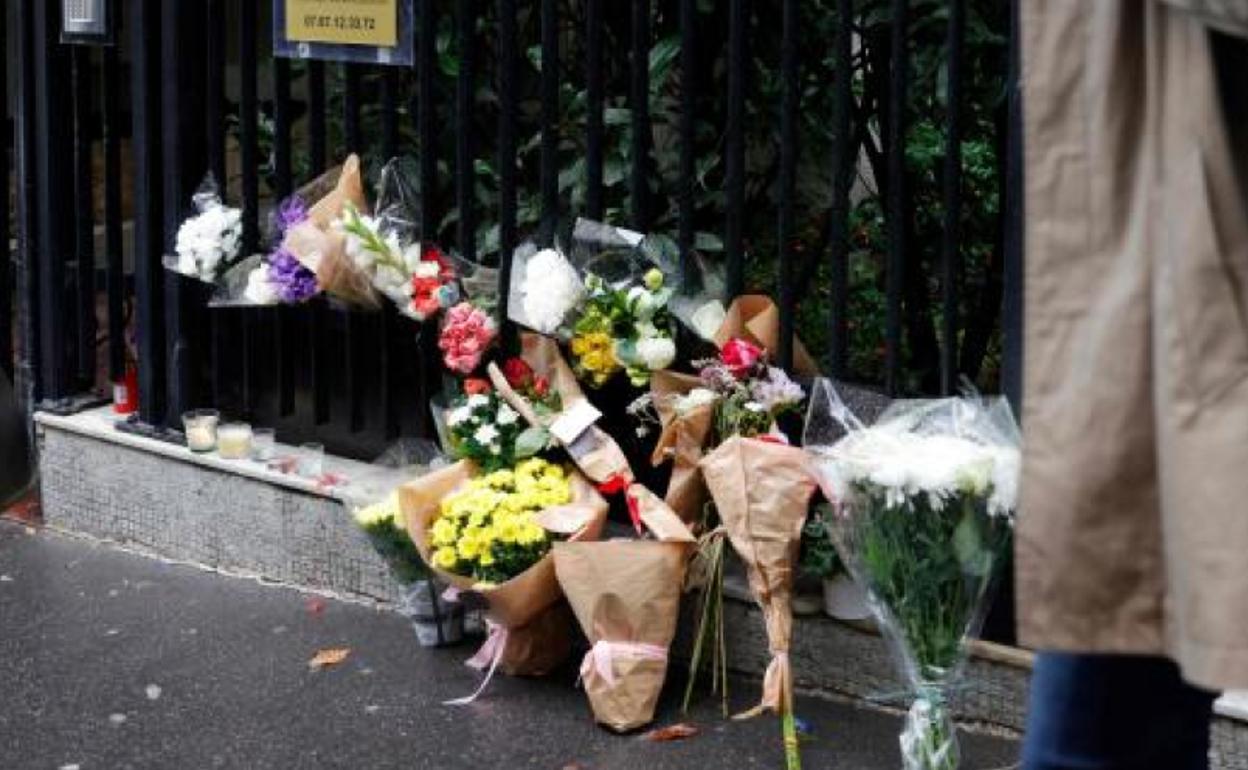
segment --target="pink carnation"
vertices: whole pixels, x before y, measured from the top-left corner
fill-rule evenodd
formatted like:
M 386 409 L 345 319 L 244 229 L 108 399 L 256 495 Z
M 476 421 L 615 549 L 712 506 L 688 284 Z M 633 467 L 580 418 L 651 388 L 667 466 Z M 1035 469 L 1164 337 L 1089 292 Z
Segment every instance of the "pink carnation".
M 497 335 L 497 329 L 493 318 L 487 313 L 467 302 L 461 302 L 448 310 L 439 340 L 439 348 L 443 353 L 443 361 L 448 369 L 459 374 L 470 374 L 480 366 L 482 356 Z

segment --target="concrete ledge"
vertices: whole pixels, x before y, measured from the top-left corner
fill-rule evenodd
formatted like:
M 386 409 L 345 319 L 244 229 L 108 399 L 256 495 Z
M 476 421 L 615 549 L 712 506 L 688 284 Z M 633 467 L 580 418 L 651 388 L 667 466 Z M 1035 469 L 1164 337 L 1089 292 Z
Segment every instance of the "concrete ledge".
M 194 563 L 223 571 L 355 597 L 391 601 L 397 597 L 396 587 L 383 562 L 349 517 L 345 502 L 378 497 L 402 481 L 400 472 L 328 457 L 325 468 L 349 480 L 345 485 L 323 490 L 310 480 L 270 470 L 260 463 L 222 460 L 214 455 L 196 455 L 181 447 L 115 430 L 107 412 L 98 410 L 70 417 L 37 416 L 43 509 L 46 525 L 107 540 L 174 560 Z

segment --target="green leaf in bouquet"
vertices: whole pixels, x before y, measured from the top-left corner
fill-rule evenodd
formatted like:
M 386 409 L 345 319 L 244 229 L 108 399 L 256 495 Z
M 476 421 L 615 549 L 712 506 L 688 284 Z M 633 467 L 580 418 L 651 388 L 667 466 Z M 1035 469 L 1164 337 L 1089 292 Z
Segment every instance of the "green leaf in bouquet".
M 516 437 L 514 454 L 516 458 L 525 458 L 533 456 L 547 449 L 551 443 L 550 432 L 541 426 L 530 426 L 524 430 Z
M 979 517 L 973 508 L 973 504 L 968 501 L 964 508 L 964 512 L 953 534 L 953 544 L 954 552 L 965 573 L 977 577 L 987 576 L 991 572 L 994 561 L 994 553 L 985 542 L 980 527 Z

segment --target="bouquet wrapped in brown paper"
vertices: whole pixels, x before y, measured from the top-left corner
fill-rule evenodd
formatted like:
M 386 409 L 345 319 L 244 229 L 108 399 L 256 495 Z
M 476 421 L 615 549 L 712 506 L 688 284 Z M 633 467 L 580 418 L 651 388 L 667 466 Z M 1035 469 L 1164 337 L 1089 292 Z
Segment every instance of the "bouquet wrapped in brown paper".
M 780 318 L 779 309 L 771 298 L 765 295 L 742 295 L 733 300 L 712 341 L 721 349 L 732 339 L 743 339 L 775 355 L 779 349 L 780 333 Z M 818 366 L 796 335 L 793 340 L 793 368 L 798 374 L 813 377 L 819 374 Z
M 688 395 L 704 386 L 699 377 L 666 371 L 654 373 L 651 380 L 651 397 L 658 417 L 661 430 L 652 453 L 651 462 L 655 467 L 671 459 L 672 471 L 664 500 L 686 524 L 692 525 L 699 521 L 708 494 L 698 464 L 711 437 L 715 414 L 715 400 L 690 400 Z
M 688 551 L 695 541 L 688 529 L 660 499 L 637 484 L 628 491 L 638 508 L 640 517 L 657 539 L 557 543 L 553 549 L 558 580 L 592 646 L 581 667 L 582 682 L 597 722 L 622 733 L 640 727 L 653 720 L 656 703 L 666 678 L 669 648 L 675 634 Z
M 324 291 L 350 304 L 372 309 L 380 307 L 380 300 L 369 275 L 357 267 L 346 252 L 346 235 L 335 225 L 349 206 L 362 213 L 367 207 L 363 189 L 359 158 L 353 154 L 343 164 L 334 187 L 309 208 L 307 219 L 286 231 L 282 246 L 303 265 L 317 275 L 317 282 Z
M 787 765 L 790 770 L 800 766 L 793 712 L 793 681 L 788 657 L 792 627 L 792 587 L 802 530 L 816 483 L 808 471 L 804 452 L 799 448 L 768 440 L 738 437 L 730 438 L 700 461 L 704 476 L 732 545 L 746 565 L 750 588 L 764 615 L 772 660 L 765 674 L 763 698 L 759 706 L 739 716 L 750 717 L 769 709 L 780 714 L 783 723 Z
M 547 382 L 551 390 L 558 394 L 561 407 L 559 413 L 540 413 L 532 403 L 511 386 L 503 372 L 495 365 L 491 364 L 488 371 L 495 388 L 530 424 L 547 429 L 556 442 L 565 448 L 582 472 L 595 484 L 612 486 L 622 491 L 634 480 L 634 475 L 624 454 L 615 439 L 594 424 L 600 414 L 586 398 L 573 372 L 564 359 L 555 339 L 532 333 L 522 333 L 520 358 L 530 367 L 535 376 Z
M 441 579 L 461 592 L 476 596 L 485 603 L 491 627 L 490 639 L 470 664 L 520 675 L 543 675 L 559 664 L 569 652 L 569 624 L 548 543 L 557 536 L 575 541 L 598 539 L 605 523 L 607 504 L 585 477 L 538 459 L 520 461 L 514 469 L 480 475 L 473 464 L 464 460 L 426 475 L 400 488 L 400 501 L 407 530 L 421 556 Z M 563 502 L 544 507 L 533 516 L 488 511 L 513 488 L 522 506 L 540 505 L 552 493 Z M 523 485 L 513 481 L 524 473 L 534 475 Z M 486 492 L 477 500 L 470 494 L 478 490 Z M 515 564 L 528 565 L 516 574 Z M 547 485 L 546 478 L 558 480 Z

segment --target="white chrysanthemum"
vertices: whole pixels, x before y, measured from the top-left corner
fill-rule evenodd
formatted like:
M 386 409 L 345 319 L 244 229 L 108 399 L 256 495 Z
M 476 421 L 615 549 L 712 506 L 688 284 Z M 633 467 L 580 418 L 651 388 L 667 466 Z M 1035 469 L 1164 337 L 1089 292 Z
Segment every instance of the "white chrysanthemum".
M 702 406 L 713 403 L 718 399 L 718 395 L 712 389 L 699 387 L 691 390 L 687 393 L 677 398 L 674 403 L 674 408 L 677 413 L 682 415 Z
M 530 326 L 541 333 L 552 334 L 559 328 L 567 314 L 580 303 L 584 295 L 584 287 L 576 271 L 564 256 L 554 249 L 544 249 L 531 256 L 526 263 L 521 299 L 524 312 Z
M 852 434 L 833 447 L 816 453 L 815 459 L 826 482 L 834 489 L 843 489 L 851 484 L 865 482 L 881 488 L 891 504 L 902 504 L 909 498 L 926 495 L 929 502 L 946 499 L 962 491 L 988 497 L 989 510 L 996 515 L 1011 515 L 1017 504 L 1017 481 L 1020 464 L 1020 454 L 1016 447 L 989 445 L 952 435 L 924 435 L 882 427 L 862 430 Z
M 271 305 L 278 304 L 280 298 L 276 287 L 269 279 L 267 265 L 262 265 L 249 272 L 248 281 L 243 296 L 249 302 L 256 305 Z
M 495 426 L 487 424 L 480 427 L 474 432 L 474 439 L 479 443 L 483 445 L 492 445 L 500 435 L 498 430 Z
M 468 397 L 466 404 L 469 409 L 476 409 L 489 405 L 490 401 L 489 397 L 483 394 L 477 393 Z
M 498 424 L 504 426 L 509 426 L 515 424 L 519 418 L 519 414 L 506 403 L 500 406 L 495 419 Z
M 208 281 L 214 281 L 223 263 L 232 261 L 237 257 L 241 242 L 241 211 L 217 204 L 210 206 L 199 214 L 186 220 L 180 227 L 176 237 L 177 270 L 181 273 Z
M 644 366 L 651 371 L 657 371 L 668 368 L 673 363 L 676 356 L 676 347 L 673 339 L 665 337 L 651 337 L 637 340 L 635 347 L 637 359 L 641 361 Z
M 467 421 L 471 418 L 471 414 L 469 408 L 465 406 L 461 406 L 454 409 L 449 412 L 446 418 L 447 425 L 453 427 L 457 426 Z

